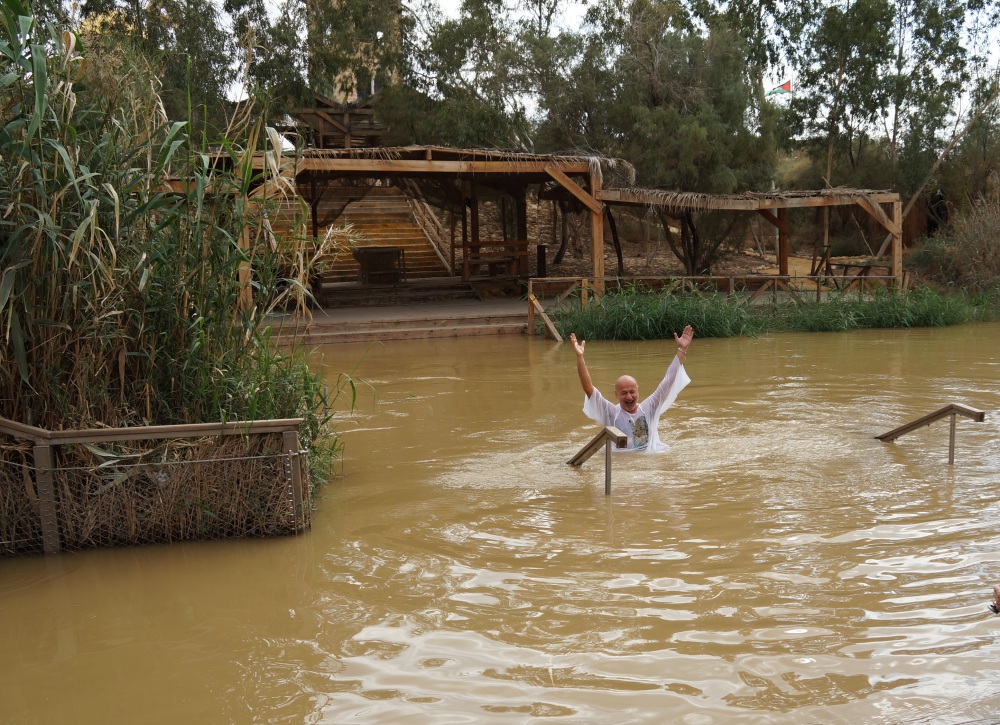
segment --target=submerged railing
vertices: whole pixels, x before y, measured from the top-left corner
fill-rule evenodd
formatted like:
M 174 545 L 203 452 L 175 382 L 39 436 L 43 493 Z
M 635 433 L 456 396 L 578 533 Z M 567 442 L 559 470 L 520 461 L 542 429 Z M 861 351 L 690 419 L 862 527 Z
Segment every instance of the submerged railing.
M 611 446 L 613 442 L 617 448 L 624 448 L 627 444 L 627 435 L 613 426 L 606 426 L 571 459 L 566 463 L 573 466 L 580 466 L 593 455 L 603 446 L 605 450 L 605 495 L 611 495 Z
M 896 439 L 906 434 L 937 421 L 950 415 L 949 460 L 949 465 L 954 464 L 955 456 L 956 422 L 957 415 L 961 415 L 977 422 L 983 422 L 985 418 L 985 412 L 959 403 L 953 403 L 911 422 L 876 437 L 883 442 L 892 442 Z
M 51 431 L 0 418 L 0 440 L 9 437 L 0 457 L 0 557 L 42 551 L 49 553 L 83 548 L 219 538 L 292 534 L 309 529 L 310 495 L 304 451 L 299 449 L 300 418 L 241 422 Z M 139 440 L 142 446 L 121 446 Z

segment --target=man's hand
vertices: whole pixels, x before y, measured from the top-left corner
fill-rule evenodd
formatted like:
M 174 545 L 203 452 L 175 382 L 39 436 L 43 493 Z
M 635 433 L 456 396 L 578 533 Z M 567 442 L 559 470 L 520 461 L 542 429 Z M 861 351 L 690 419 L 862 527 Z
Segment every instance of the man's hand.
M 687 325 L 680 336 L 674 333 L 674 337 L 678 347 L 678 349 L 685 353 L 693 340 L 693 330 L 691 326 Z
M 571 333 L 570 339 L 576 353 L 577 359 L 577 369 L 580 382 L 585 394 L 589 398 L 593 394 L 594 388 L 591 377 L 587 368 L 584 358 L 585 341 L 578 342 L 575 333 Z

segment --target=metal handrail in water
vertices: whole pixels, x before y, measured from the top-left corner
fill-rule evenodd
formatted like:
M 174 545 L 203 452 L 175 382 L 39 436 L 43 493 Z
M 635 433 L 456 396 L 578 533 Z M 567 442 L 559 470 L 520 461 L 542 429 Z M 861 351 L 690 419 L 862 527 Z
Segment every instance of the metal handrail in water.
M 958 414 L 978 422 L 983 422 L 985 418 L 985 412 L 959 403 L 952 403 L 936 411 L 881 435 L 874 437 L 884 442 L 891 442 L 904 435 L 950 415 L 949 464 L 954 464 L 955 452 L 956 420 Z
M 615 427 L 611 426 L 606 426 L 571 459 L 566 463 L 573 466 L 580 466 L 600 449 L 604 445 L 606 458 L 605 481 L 605 495 L 611 495 L 611 447 L 612 441 L 617 448 L 624 448 L 627 444 L 627 435 Z

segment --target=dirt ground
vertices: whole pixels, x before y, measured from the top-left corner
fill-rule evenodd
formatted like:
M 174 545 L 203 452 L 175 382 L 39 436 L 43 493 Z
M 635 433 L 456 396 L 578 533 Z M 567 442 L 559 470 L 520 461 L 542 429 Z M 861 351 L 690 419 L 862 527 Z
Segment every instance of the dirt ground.
M 622 246 L 625 277 L 659 277 L 684 275 L 684 269 L 666 243 L 654 247 L 641 243 L 634 243 L 622 240 Z M 773 255 L 768 258 L 763 257 L 755 250 L 748 250 L 726 254 L 713 266 L 712 273 L 717 276 L 735 276 L 755 274 L 772 274 L 777 272 Z M 592 265 L 589 255 L 574 256 L 572 250 L 568 250 L 559 266 L 552 263 L 554 251 L 549 249 L 548 276 L 591 276 Z M 799 257 L 789 257 L 790 273 L 805 275 L 809 274 L 812 260 Z M 614 247 L 608 244 L 605 249 L 605 272 L 607 276 L 616 276 L 618 268 Z

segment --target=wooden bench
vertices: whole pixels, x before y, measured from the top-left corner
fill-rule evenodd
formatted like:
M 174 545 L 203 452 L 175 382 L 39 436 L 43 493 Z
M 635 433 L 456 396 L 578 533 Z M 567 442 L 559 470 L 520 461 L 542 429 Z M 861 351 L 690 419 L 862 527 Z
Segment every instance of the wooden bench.
M 527 240 L 482 240 L 477 244 L 469 243 L 463 247 L 463 279 L 469 281 L 472 271 L 481 265 L 487 265 L 489 276 L 505 275 L 516 276 L 521 269 L 526 270 L 530 244 Z M 539 274 L 544 277 L 546 244 L 534 244 L 537 248 Z

